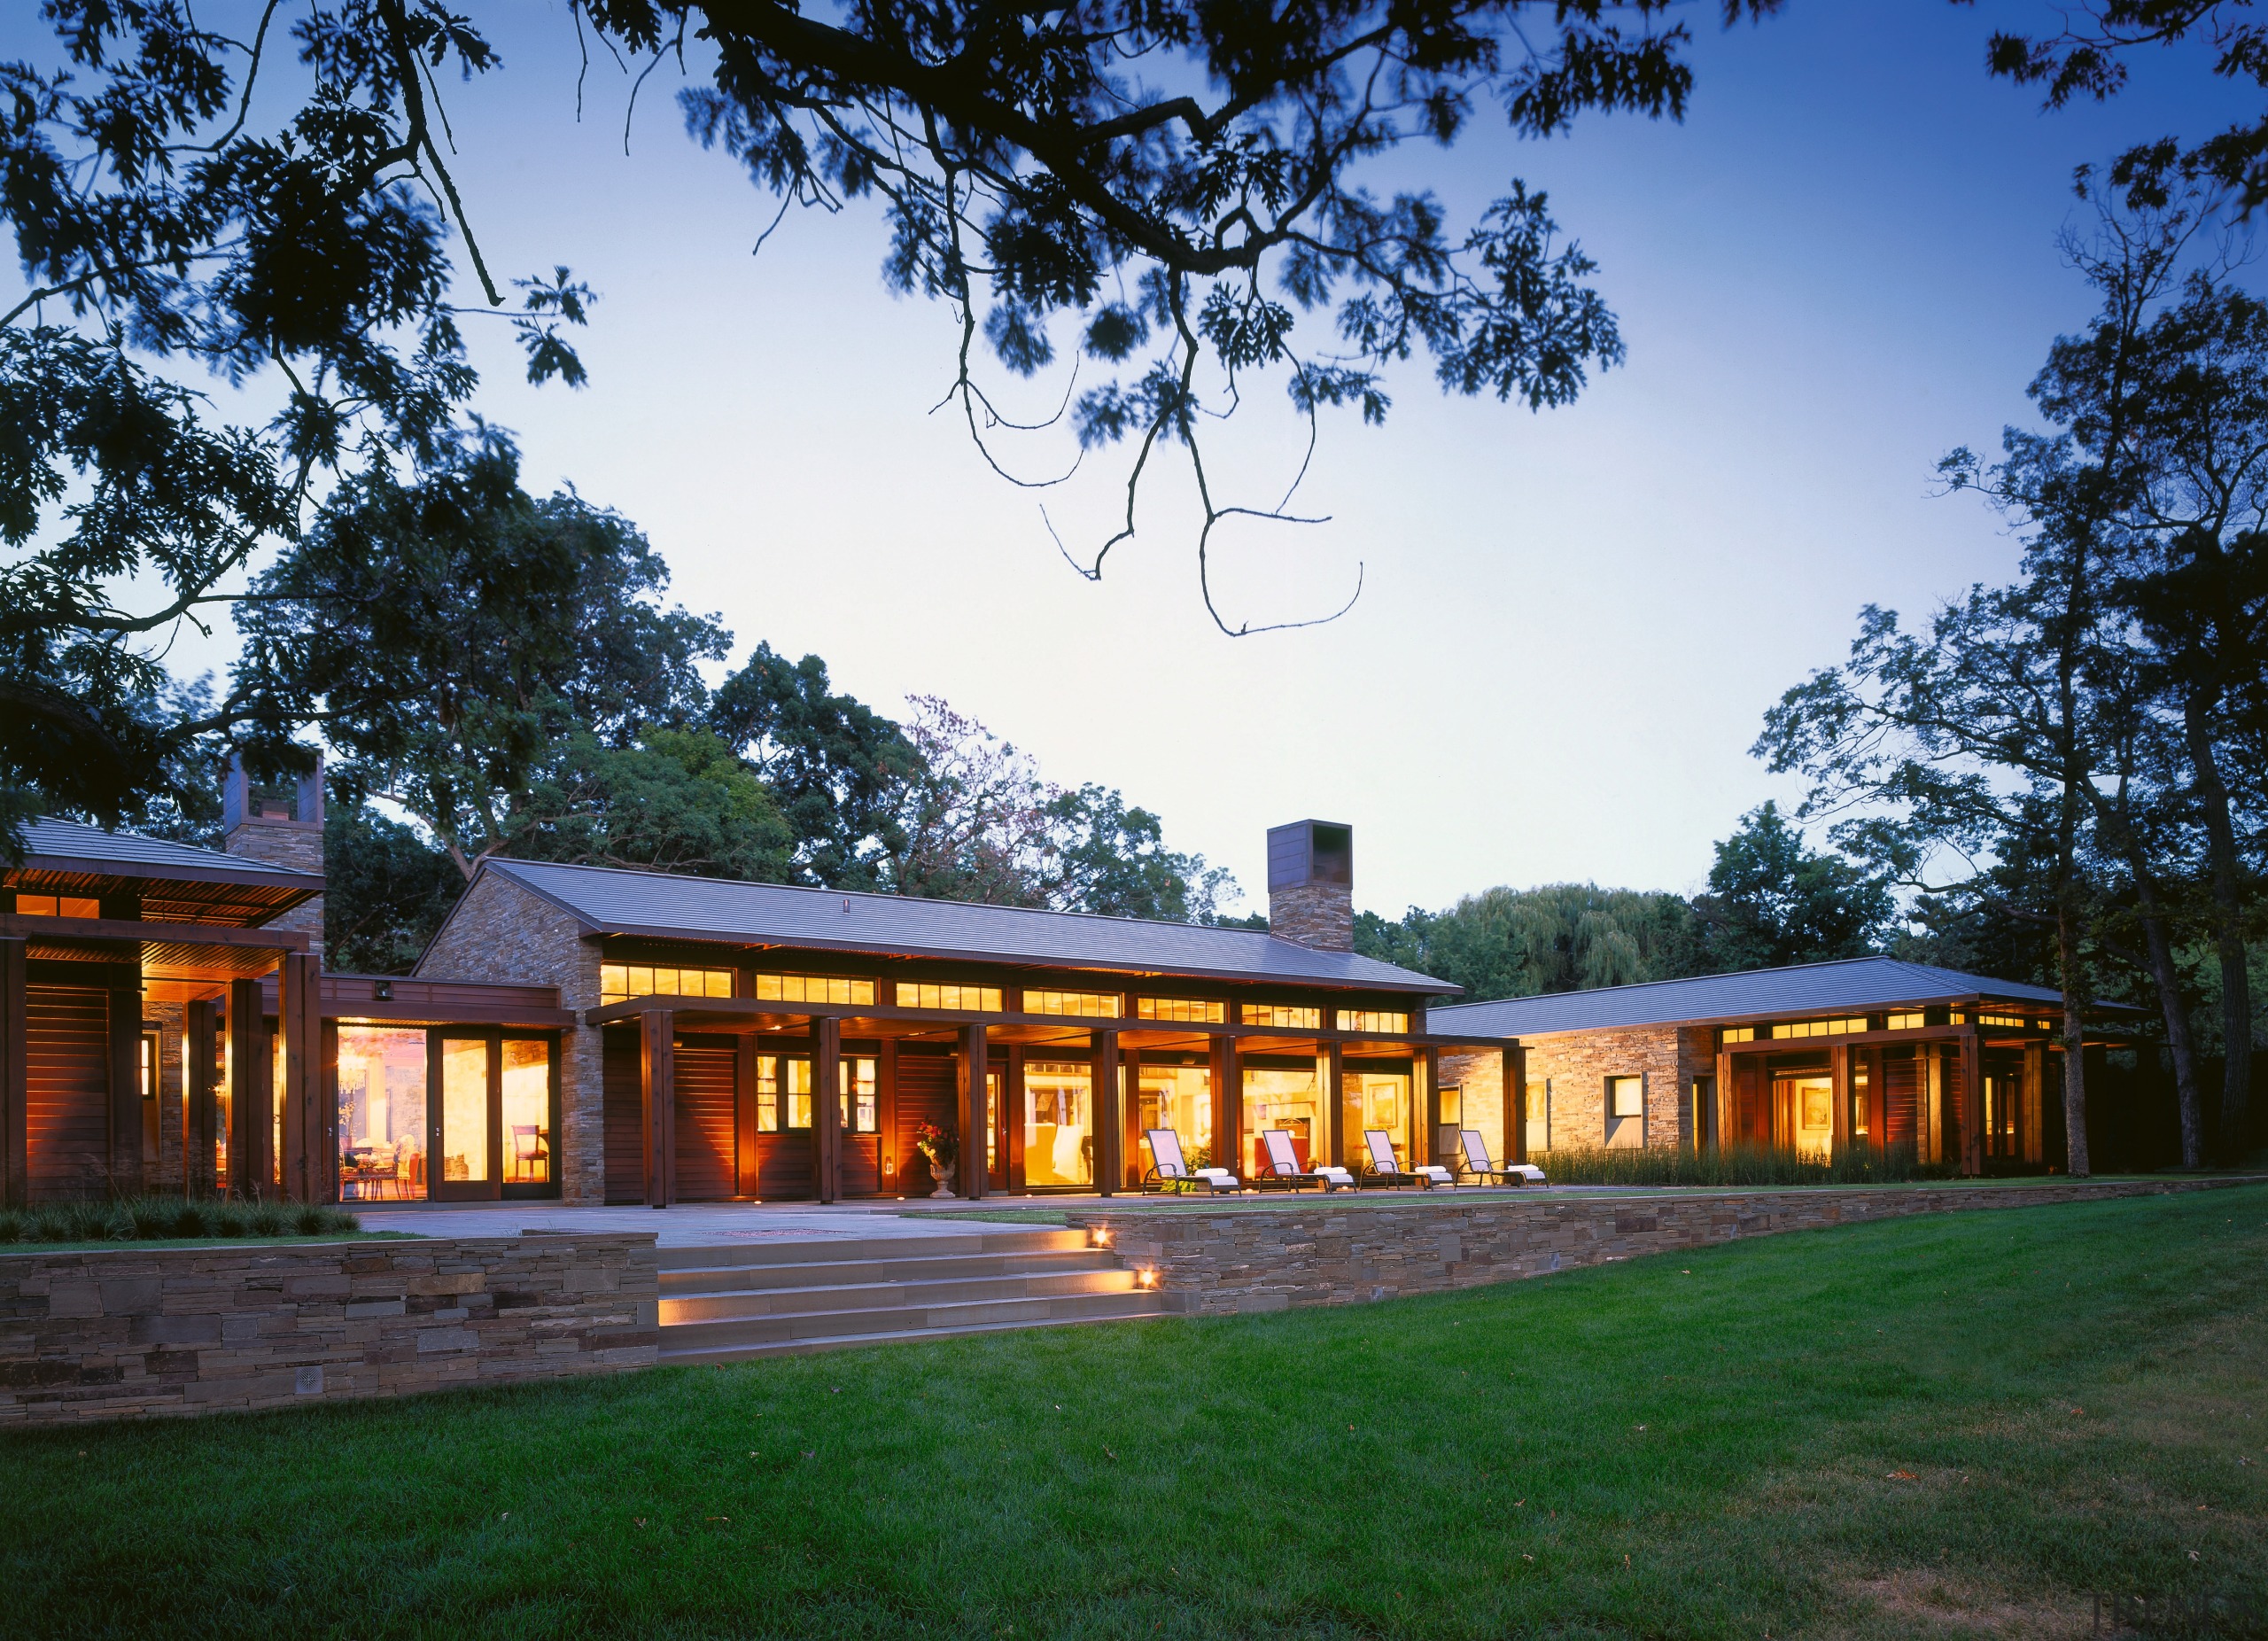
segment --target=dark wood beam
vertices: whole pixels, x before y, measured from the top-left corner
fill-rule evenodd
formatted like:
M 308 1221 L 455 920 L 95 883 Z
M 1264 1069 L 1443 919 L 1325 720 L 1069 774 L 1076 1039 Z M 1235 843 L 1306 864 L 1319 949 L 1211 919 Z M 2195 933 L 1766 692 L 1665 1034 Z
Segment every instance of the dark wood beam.
M 13 1206 L 23 1206 L 28 1195 L 28 1162 L 27 1154 L 29 1075 L 27 1046 L 27 952 L 24 938 L 0 937 L 0 1201 Z
M 184 1181 L 189 1194 L 210 1194 L 215 1188 L 217 1122 L 217 1070 L 219 1007 L 214 999 L 195 999 L 186 1004 L 183 1038 L 184 1106 Z
M 828 1204 L 841 1196 L 843 1130 L 841 1106 L 843 1093 L 839 1019 L 824 1015 L 815 1021 L 813 1054 L 815 1193 L 818 1202 Z
M 640 1085 L 645 1197 L 649 1205 L 657 1209 L 670 1206 L 674 1200 L 675 1170 L 674 1076 L 673 1059 L 675 1021 L 672 1010 L 652 1010 L 641 1016 Z
M 1122 1181 L 1121 1147 L 1123 1126 L 1121 1118 L 1122 1080 L 1117 1032 L 1114 1030 L 1096 1030 L 1091 1035 L 1093 1100 L 1091 1116 L 1094 1184 L 1101 1196 L 1115 1195 Z
M 230 982 L 227 1022 L 231 1130 L 229 1148 L 229 1182 L 230 1193 L 242 1199 L 269 1198 L 275 1195 L 273 1120 L 274 1116 L 271 1055 L 259 984 L 256 979 L 242 978 Z
M 985 1150 L 987 1080 L 990 1069 L 989 1045 L 983 1024 L 971 1023 L 962 1027 L 958 1057 L 959 1112 L 959 1157 L 961 1194 L 972 1200 L 984 1195 L 989 1184 Z

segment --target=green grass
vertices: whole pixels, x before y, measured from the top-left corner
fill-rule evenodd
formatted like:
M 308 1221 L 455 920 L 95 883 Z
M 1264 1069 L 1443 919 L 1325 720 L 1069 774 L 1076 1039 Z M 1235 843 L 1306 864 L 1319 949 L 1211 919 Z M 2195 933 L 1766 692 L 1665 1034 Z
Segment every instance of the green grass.
M 12 1245 L 37 1244 L 57 1247 L 96 1243 L 256 1238 L 263 1240 L 349 1235 L 360 1231 L 360 1220 L 350 1210 L 322 1205 L 151 1195 L 111 1199 L 99 1198 L 0 1209 L 0 1249 Z
M 2268 1189 L 2244 1187 L 2175 1197 L 1958 1215 L 1779 1237 L 1447 1295 L 1340 1310 L 1028 1334 L 405 1402 L 0 1437 L 0 1628 L 25 1635 L 1076 1637 L 1877 1637 L 2086 1634 L 2090 1590 L 2249 1599 L 2260 1629 L 2268 1603 Z

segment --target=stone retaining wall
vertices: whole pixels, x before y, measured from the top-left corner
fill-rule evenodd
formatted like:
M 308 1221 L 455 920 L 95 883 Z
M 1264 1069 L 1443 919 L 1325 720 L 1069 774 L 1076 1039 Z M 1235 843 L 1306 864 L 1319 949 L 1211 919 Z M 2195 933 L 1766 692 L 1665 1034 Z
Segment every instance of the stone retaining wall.
M 1471 1193 L 1280 1198 L 1266 1206 L 1069 1209 L 1066 1222 L 1077 1228 L 1107 1227 L 1112 1245 L 1130 1268 L 1154 1270 L 1169 1309 L 1192 1313 L 1221 1313 L 1357 1303 L 1477 1286 L 1763 1234 L 1934 1213 L 2098 1201 L 2261 1183 L 2241 1178 L 2134 1181 L 1689 1192 L 1525 1201 L 1510 1194 Z
M 374 1240 L 291 1245 L 136 1245 L 75 1252 L 0 1254 L 0 1427 L 276 1406 L 651 1366 L 658 1349 L 658 1277 L 652 1233 L 562 1233 L 495 1238 Z

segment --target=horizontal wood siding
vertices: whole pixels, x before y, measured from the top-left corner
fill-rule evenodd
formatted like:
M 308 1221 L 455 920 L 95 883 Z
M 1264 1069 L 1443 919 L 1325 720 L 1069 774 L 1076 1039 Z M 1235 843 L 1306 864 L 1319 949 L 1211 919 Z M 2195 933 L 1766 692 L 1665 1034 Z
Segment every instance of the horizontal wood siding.
M 109 1078 L 108 994 L 99 989 L 35 985 L 27 986 L 26 1045 L 27 1066 L 27 1137 L 28 1195 L 34 1202 L 102 1195 L 109 1186 Z
M 1919 1133 L 1918 1114 L 1922 1104 L 1923 1059 L 1920 1054 L 1909 1048 L 1902 1052 L 1893 1048 L 1884 1054 L 1882 1067 L 1884 1097 L 1884 1133 L 1882 1139 L 1886 1147 L 1915 1144 Z
M 681 1038 L 674 1052 L 675 1124 L 678 1175 L 676 1197 L 682 1201 L 725 1201 L 734 1195 L 734 1050 L 729 1038 L 703 1039 Z
M 958 1098 L 956 1061 L 952 1054 L 911 1052 L 902 1046 L 897 1058 L 897 1149 L 905 1178 L 902 1182 L 908 1193 L 928 1190 L 927 1164 L 915 1148 L 913 1137 L 918 1126 L 928 1123 L 958 1132 L 955 1108 Z
M 644 1164 L 638 1031 L 633 1028 L 608 1028 L 603 1034 L 602 1069 L 602 1098 L 604 1151 L 604 1199 L 609 1203 L 633 1203 L 644 1201 Z
M 847 1134 L 843 1136 L 840 1190 L 844 1196 L 874 1196 L 881 1194 L 878 1136 L 872 1134 Z
M 758 1163 L 757 1194 L 766 1200 L 803 1200 L 815 1195 L 813 1137 L 809 1130 L 758 1134 L 757 1141 Z

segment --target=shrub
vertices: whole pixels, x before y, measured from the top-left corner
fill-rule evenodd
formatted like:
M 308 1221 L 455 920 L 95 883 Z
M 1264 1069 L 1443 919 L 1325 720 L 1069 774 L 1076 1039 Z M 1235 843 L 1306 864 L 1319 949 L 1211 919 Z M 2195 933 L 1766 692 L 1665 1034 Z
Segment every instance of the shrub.
M 320 1235 L 357 1232 L 361 1225 L 353 1213 L 334 1207 L 149 1196 L 113 1200 L 92 1199 L 0 1210 L 0 1243 L 195 1240 L 245 1236 Z
M 1899 1182 L 1954 1177 L 1958 1170 L 1950 1163 L 1924 1163 L 1911 1143 L 1884 1147 L 1853 1141 L 1830 1160 L 1791 1148 L 1743 1145 L 1698 1151 L 1668 1147 L 1555 1147 L 1534 1157 L 1551 1183 L 1623 1186 L 1772 1186 Z

